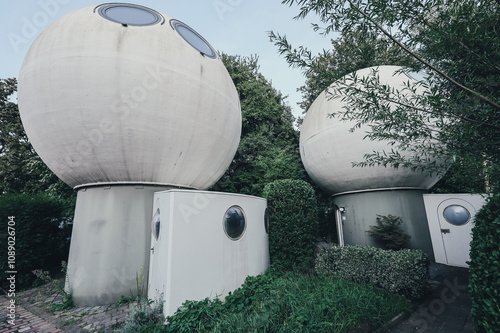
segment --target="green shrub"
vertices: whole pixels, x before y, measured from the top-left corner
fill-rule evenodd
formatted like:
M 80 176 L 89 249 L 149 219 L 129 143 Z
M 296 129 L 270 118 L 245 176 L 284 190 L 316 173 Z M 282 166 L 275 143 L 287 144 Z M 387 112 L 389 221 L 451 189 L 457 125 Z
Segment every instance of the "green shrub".
M 62 261 L 67 261 L 69 250 L 69 238 L 71 234 L 71 229 L 68 223 L 67 206 L 60 200 L 41 194 L 34 195 L 26 194 L 5 194 L 0 197 L 0 238 L 5 246 L 0 253 L 0 287 L 6 289 L 8 281 L 6 271 L 13 271 L 9 267 L 7 245 L 9 239 L 14 246 L 15 254 L 16 287 L 17 291 L 31 287 L 36 280 L 36 276 L 31 272 L 35 270 L 47 271 L 54 276 L 60 275 L 60 265 Z M 13 217 L 15 224 L 12 229 L 8 230 L 9 217 Z M 8 232 L 15 231 L 15 240 L 9 238 Z
M 269 247 L 271 264 L 279 270 L 285 270 L 303 269 L 311 265 L 313 256 L 315 239 L 317 232 L 317 202 L 312 186 L 306 182 L 299 180 L 292 180 L 288 179 L 275 181 L 266 185 L 264 192 L 264 196 L 268 201 L 268 211 L 270 219 L 269 234 Z
M 133 305 L 132 309 L 119 331 L 125 333 L 159 333 L 165 331 L 164 322 L 165 319 L 163 315 L 163 303 L 150 301 L 148 302 L 139 301 Z
M 399 250 L 404 248 L 405 244 L 410 240 L 411 236 L 406 233 L 400 226 L 403 222 L 402 218 L 400 217 L 389 214 L 388 216 L 377 215 L 376 221 L 376 225 L 370 227 L 372 228 L 366 232 L 372 237 L 378 240 L 382 243 L 385 248 L 395 250 Z
M 429 275 L 429 261 L 427 256 L 422 250 L 412 250 L 406 249 L 398 251 L 384 250 L 378 248 L 366 246 L 346 246 L 342 247 L 322 248 L 318 254 L 315 263 L 315 268 L 318 273 L 346 279 L 358 283 L 367 283 L 404 296 L 411 299 L 417 299 L 424 296 Z
M 368 285 L 359 285 L 346 281 L 318 275 L 305 275 L 289 272 L 281 276 L 267 274 L 248 278 L 242 287 L 227 296 L 225 301 L 206 299 L 198 302 L 188 301 L 172 316 L 167 318 L 168 324 L 165 332 L 296 332 L 348 332 L 366 323 L 371 329 L 378 328 L 399 313 L 410 311 L 409 302 L 402 297 Z
M 475 216 L 475 225 L 473 229 L 473 239 L 471 243 L 469 268 L 470 276 L 469 284 L 472 301 L 472 314 L 474 322 L 474 327 L 476 332 L 498 332 L 500 325 L 500 195 L 498 194 L 489 199 L 488 201 Z

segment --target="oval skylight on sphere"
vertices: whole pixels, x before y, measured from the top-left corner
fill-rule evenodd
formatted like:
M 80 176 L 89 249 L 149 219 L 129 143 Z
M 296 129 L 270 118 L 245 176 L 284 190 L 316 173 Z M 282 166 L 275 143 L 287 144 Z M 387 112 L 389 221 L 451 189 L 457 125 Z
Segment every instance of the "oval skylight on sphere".
M 194 48 L 204 55 L 211 58 L 216 58 L 216 52 L 204 38 L 191 28 L 187 25 L 177 20 L 173 19 L 170 22 L 171 26 L 178 32 L 180 36 Z
M 447 207 L 446 207 L 444 211 L 443 210 L 443 215 L 447 222 L 457 226 L 464 225 L 469 221 L 471 216 L 469 211 L 464 207 L 459 205 L 451 205 Z
M 142 6 L 131 4 L 114 3 L 112 4 L 104 4 L 99 7 L 98 11 L 101 16 L 113 22 L 134 26 L 147 26 L 156 24 L 164 20 L 160 14 L 153 10 Z
M 237 240 L 241 238 L 246 227 L 246 219 L 243 211 L 241 207 L 237 206 L 231 206 L 226 212 L 224 218 L 224 230 L 228 237 L 233 240 Z

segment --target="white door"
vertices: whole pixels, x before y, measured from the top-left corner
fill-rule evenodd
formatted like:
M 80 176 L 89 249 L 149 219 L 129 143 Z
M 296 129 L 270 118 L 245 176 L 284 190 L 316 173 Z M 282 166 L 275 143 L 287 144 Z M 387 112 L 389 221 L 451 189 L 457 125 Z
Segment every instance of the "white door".
M 440 203 L 438 207 L 438 217 L 447 263 L 454 266 L 468 267 L 466 261 L 470 260 L 469 252 L 470 248 L 470 243 L 472 239 L 473 220 L 477 210 L 467 201 L 456 198 L 450 198 Z

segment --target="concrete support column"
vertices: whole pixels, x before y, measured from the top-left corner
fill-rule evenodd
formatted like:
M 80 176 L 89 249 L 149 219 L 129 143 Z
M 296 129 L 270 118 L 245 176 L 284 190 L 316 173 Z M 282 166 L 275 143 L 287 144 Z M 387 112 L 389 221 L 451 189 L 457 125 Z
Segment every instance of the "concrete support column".
M 146 286 L 149 267 L 149 262 L 153 200 L 154 192 L 166 190 L 172 188 L 167 186 L 135 185 L 113 185 L 82 188 L 78 192 L 68 265 L 66 285 L 66 291 L 71 293 L 76 306 L 90 306 L 116 303 L 122 296 L 133 296 L 137 294 L 136 278 L 142 268 Z

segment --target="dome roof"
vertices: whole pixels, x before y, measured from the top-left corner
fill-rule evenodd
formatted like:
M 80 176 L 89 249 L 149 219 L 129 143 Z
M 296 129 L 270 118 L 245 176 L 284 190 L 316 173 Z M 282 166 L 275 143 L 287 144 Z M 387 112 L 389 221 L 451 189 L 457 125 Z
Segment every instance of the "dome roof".
M 214 184 L 223 174 L 231 162 L 237 149 L 241 132 L 241 111 L 237 91 L 224 65 L 212 47 L 195 31 L 180 21 L 145 7 L 128 4 L 106 4 L 79 9 L 64 16 L 45 29 L 29 49 L 20 72 L 18 98 L 21 118 L 29 139 L 44 162 L 65 182 L 73 187 L 110 183 L 150 183 L 204 189 Z
M 334 113 L 341 112 L 347 104 L 339 99 L 333 99 L 325 90 L 315 100 L 306 114 L 300 132 L 300 151 L 302 160 L 306 170 L 311 178 L 329 194 L 338 194 L 348 192 L 401 188 L 411 188 L 428 189 L 438 181 L 438 176 L 431 177 L 424 173 L 414 172 L 406 168 L 397 168 L 380 166 L 368 167 L 353 167 L 351 162 L 363 162 L 365 154 L 375 151 L 390 151 L 392 147 L 385 141 L 372 141 L 364 137 L 368 129 L 366 124 L 360 128 L 353 131 L 349 131 L 355 125 L 355 121 L 343 121 L 337 116 L 333 117 L 329 116 Z M 381 66 L 377 68 L 380 81 L 394 88 L 403 88 L 403 83 L 414 80 L 403 73 L 397 72 L 402 67 L 392 66 Z M 358 79 L 372 74 L 374 68 L 366 68 L 356 72 Z M 335 82 L 329 88 L 334 88 L 341 83 Z

